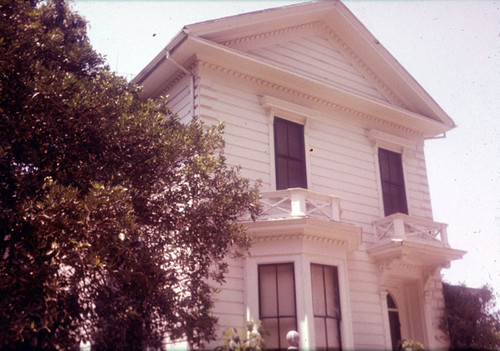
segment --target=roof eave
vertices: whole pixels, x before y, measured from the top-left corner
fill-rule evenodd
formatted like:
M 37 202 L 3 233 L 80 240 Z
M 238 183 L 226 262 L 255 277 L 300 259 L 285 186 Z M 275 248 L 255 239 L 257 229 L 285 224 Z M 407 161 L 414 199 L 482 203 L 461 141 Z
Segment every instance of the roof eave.
M 341 88 L 327 84 L 269 62 L 264 61 L 238 51 L 201 38 L 185 34 L 185 37 L 171 54 L 175 61 L 182 64 L 191 58 L 196 54 L 197 59 L 218 65 L 237 74 L 245 74 L 289 88 L 299 89 L 303 94 L 313 90 L 317 97 L 349 108 L 356 111 L 416 130 L 424 137 L 432 137 L 443 133 L 449 130 L 449 126 L 434 119 L 414 113 L 399 107 L 364 97 L 345 90 Z M 161 93 L 160 86 L 168 77 L 164 76 L 167 72 L 171 75 L 178 74 L 179 69 L 169 61 L 163 60 L 157 65 L 149 65 L 154 69 L 162 72 L 161 77 L 151 77 L 152 70 L 142 80 L 145 95 L 150 96 Z M 164 59 L 164 50 L 161 55 Z
M 147 65 L 132 79 L 132 83 L 136 84 L 141 85 L 149 78 L 151 74 L 155 72 L 160 65 L 165 62 L 166 58 L 166 53 L 167 51 L 171 53 L 177 49 L 186 40 L 188 36 L 187 32 L 184 27 L 155 57 L 151 62 Z

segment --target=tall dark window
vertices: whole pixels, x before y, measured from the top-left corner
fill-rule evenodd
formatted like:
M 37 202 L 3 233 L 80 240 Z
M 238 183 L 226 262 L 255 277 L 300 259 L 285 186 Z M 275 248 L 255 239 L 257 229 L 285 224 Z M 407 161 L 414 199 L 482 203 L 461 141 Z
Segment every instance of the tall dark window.
M 304 140 L 304 130 L 303 125 L 299 124 L 275 117 L 274 122 L 275 155 L 276 169 L 276 186 L 277 190 L 296 187 L 307 188 L 305 157 Z
M 385 217 L 398 212 L 408 214 L 407 201 L 406 197 L 401 154 L 380 148 L 379 148 L 378 152 L 383 199 Z
M 341 318 L 337 267 L 315 264 L 311 264 L 311 276 L 313 301 L 314 326 L 316 341 L 315 339 L 316 350 L 341 350 L 340 322 Z
M 297 330 L 295 292 L 294 269 L 293 263 L 287 263 L 283 264 L 273 264 L 259 265 L 258 269 L 259 281 L 259 317 L 265 330 L 270 333 L 265 338 L 265 345 L 266 349 L 285 349 L 289 346 L 286 340 L 286 334 L 291 330 Z
M 389 293 L 387 296 L 387 303 L 389 318 L 390 332 L 391 336 L 392 350 L 399 350 L 400 348 L 399 344 L 401 340 L 401 330 L 398 310 L 396 305 L 391 295 Z

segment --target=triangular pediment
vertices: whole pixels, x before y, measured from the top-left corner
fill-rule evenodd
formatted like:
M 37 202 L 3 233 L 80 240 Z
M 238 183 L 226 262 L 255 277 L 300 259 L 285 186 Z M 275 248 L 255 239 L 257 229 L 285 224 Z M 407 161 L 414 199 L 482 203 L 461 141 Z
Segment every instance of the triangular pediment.
M 337 36 L 332 35 L 332 31 L 323 21 L 317 21 L 279 29 L 268 32 L 263 32 L 244 37 L 240 37 L 218 43 L 245 53 L 261 60 L 269 62 L 294 72 L 364 97 L 405 107 L 387 88 L 376 84 L 381 81 L 375 76 L 370 76 L 370 72 L 364 70 L 360 60 Z
M 278 86 L 283 90 L 298 89 L 297 94 L 308 94 L 325 105 L 360 113 L 370 119 L 379 118 L 417 130 L 419 134 L 428 137 L 438 135 L 454 127 L 454 123 L 433 99 L 342 3 L 336 0 L 328 0 L 287 6 L 208 21 L 185 26 L 173 40 L 139 74 L 133 81 L 142 85 L 145 96 L 159 95 L 176 77 L 185 73 L 187 67 L 197 60 L 222 72 L 229 72 L 233 75 Z

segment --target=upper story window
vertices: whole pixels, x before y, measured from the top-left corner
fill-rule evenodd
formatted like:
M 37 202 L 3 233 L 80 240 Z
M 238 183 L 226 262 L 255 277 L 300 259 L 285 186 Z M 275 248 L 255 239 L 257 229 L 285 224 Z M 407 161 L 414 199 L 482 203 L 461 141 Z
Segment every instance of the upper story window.
M 397 212 L 401 213 L 408 214 L 408 210 L 403 171 L 402 160 L 401 154 L 396 152 L 390 151 L 379 147 L 378 154 L 383 201 L 385 217 Z
M 294 267 L 293 263 L 283 263 L 281 264 L 271 264 L 259 265 L 258 269 L 259 281 L 259 317 L 265 330 L 269 333 L 265 338 L 265 343 L 266 349 L 286 349 L 288 345 L 286 338 L 287 332 L 291 330 L 297 330 L 296 313 L 295 288 Z
M 292 188 L 296 187 L 307 188 L 305 153 L 304 140 L 304 129 L 303 125 L 279 118 L 275 116 L 274 121 L 275 162 L 276 168 L 276 190 Z
M 314 325 L 316 344 L 316 350 L 341 350 L 340 324 L 341 316 L 340 309 L 339 288 L 337 271 L 337 267 L 317 264 L 311 264 L 311 280 L 313 300 Z

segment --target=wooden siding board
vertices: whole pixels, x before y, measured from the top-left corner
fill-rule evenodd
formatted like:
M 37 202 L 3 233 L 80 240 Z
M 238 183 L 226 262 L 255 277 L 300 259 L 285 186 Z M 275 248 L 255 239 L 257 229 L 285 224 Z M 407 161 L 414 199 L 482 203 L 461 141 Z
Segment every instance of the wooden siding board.
M 301 74 L 308 75 L 320 80 L 339 86 L 341 86 L 358 94 L 382 101 L 387 101 L 381 93 L 356 69 L 336 49 L 331 41 L 318 39 L 318 35 L 289 40 L 259 48 L 253 49 L 247 52 L 257 57 L 284 66 Z
M 320 120 L 313 120 L 310 125 L 310 129 L 314 131 L 314 136 L 320 140 L 332 141 L 339 140 L 338 143 L 345 143 L 351 148 L 364 152 L 372 152 L 373 148 L 366 137 L 364 131 L 357 126 L 346 123 L 342 115 L 335 113 L 333 113 L 327 117 Z
M 361 182 L 354 182 L 351 180 L 347 181 L 348 174 L 344 177 L 334 171 L 330 173 L 334 176 L 330 176 L 324 173 L 317 174 L 313 174 L 313 183 L 317 189 L 317 190 L 328 194 L 332 194 L 340 197 L 342 201 L 351 201 L 361 203 L 368 203 L 378 207 L 378 196 L 376 190 L 362 183 L 363 178 L 359 178 Z
M 362 168 L 362 165 L 350 164 L 347 163 L 348 158 L 339 157 L 333 154 L 331 158 L 321 157 L 315 154 L 315 155 L 309 157 L 311 166 L 314 167 L 311 171 L 312 174 L 316 174 L 321 177 L 336 179 L 350 183 L 364 188 L 373 189 L 376 182 L 375 177 L 368 169 Z M 350 179 L 349 177 L 355 177 Z
M 352 314 L 352 318 L 354 329 L 359 323 L 378 324 L 382 324 L 382 317 L 381 313 L 361 313 L 357 312 Z
M 164 93 L 164 95 L 168 95 L 168 106 L 172 109 L 173 113 L 178 115 L 182 119 L 180 120 L 185 120 L 191 117 L 191 98 L 189 81 L 190 77 L 186 76 L 178 81 L 169 91 Z
M 350 294 L 351 301 L 356 302 L 363 302 L 367 303 L 378 304 L 380 305 L 380 295 L 375 293 L 364 292 L 356 291 L 351 291 Z
M 269 163 L 269 155 L 259 150 L 253 150 L 245 146 L 247 145 L 236 144 L 227 142 L 226 138 L 226 144 L 227 146 L 225 151 L 226 155 L 233 155 L 238 157 L 242 157 L 242 155 L 245 155 L 245 161 L 250 160 L 254 161 L 259 169 L 265 168 Z
M 368 165 L 361 168 L 373 170 L 373 165 L 374 159 L 371 149 L 368 153 L 366 149 L 357 149 L 343 137 L 339 137 L 335 138 L 330 135 L 328 139 L 321 139 L 316 131 L 309 134 L 311 140 L 310 142 L 315 148 L 315 155 L 319 154 L 326 158 L 330 158 L 332 155 L 337 154 L 349 157 L 351 161 L 355 161 L 356 163 L 366 164 Z
M 303 40 L 299 43 L 292 42 L 293 45 L 298 45 L 300 50 L 305 50 L 308 52 L 320 62 L 328 67 L 330 65 L 330 70 L 346 77 L 351 77 L 350 80 L 365 84 L 366 83 L 363 78 L 354 66 L 348 62 L 345 58 L 339 51 L 332 47 L 332 43 L 326 39 L 319 36 L 309 36 L 303 38 Z
M 258 51 L 254 51 L 253 53 L 265 59 L 269 59 L 276 63 L 286 62 L 286 66 L 305 75 L 311 75 L 317 78 L 344 86 L 348 86 L 354 89 L 362 91 L 364 80 L 348 71 L 344 70 L 333 64 L 335 59 L 328 61 L 328 59 L 323 61 L 318 53 L 304 50 L 301 44 L 291 41 L 276 46 L 272 48 L 265 48 Z

